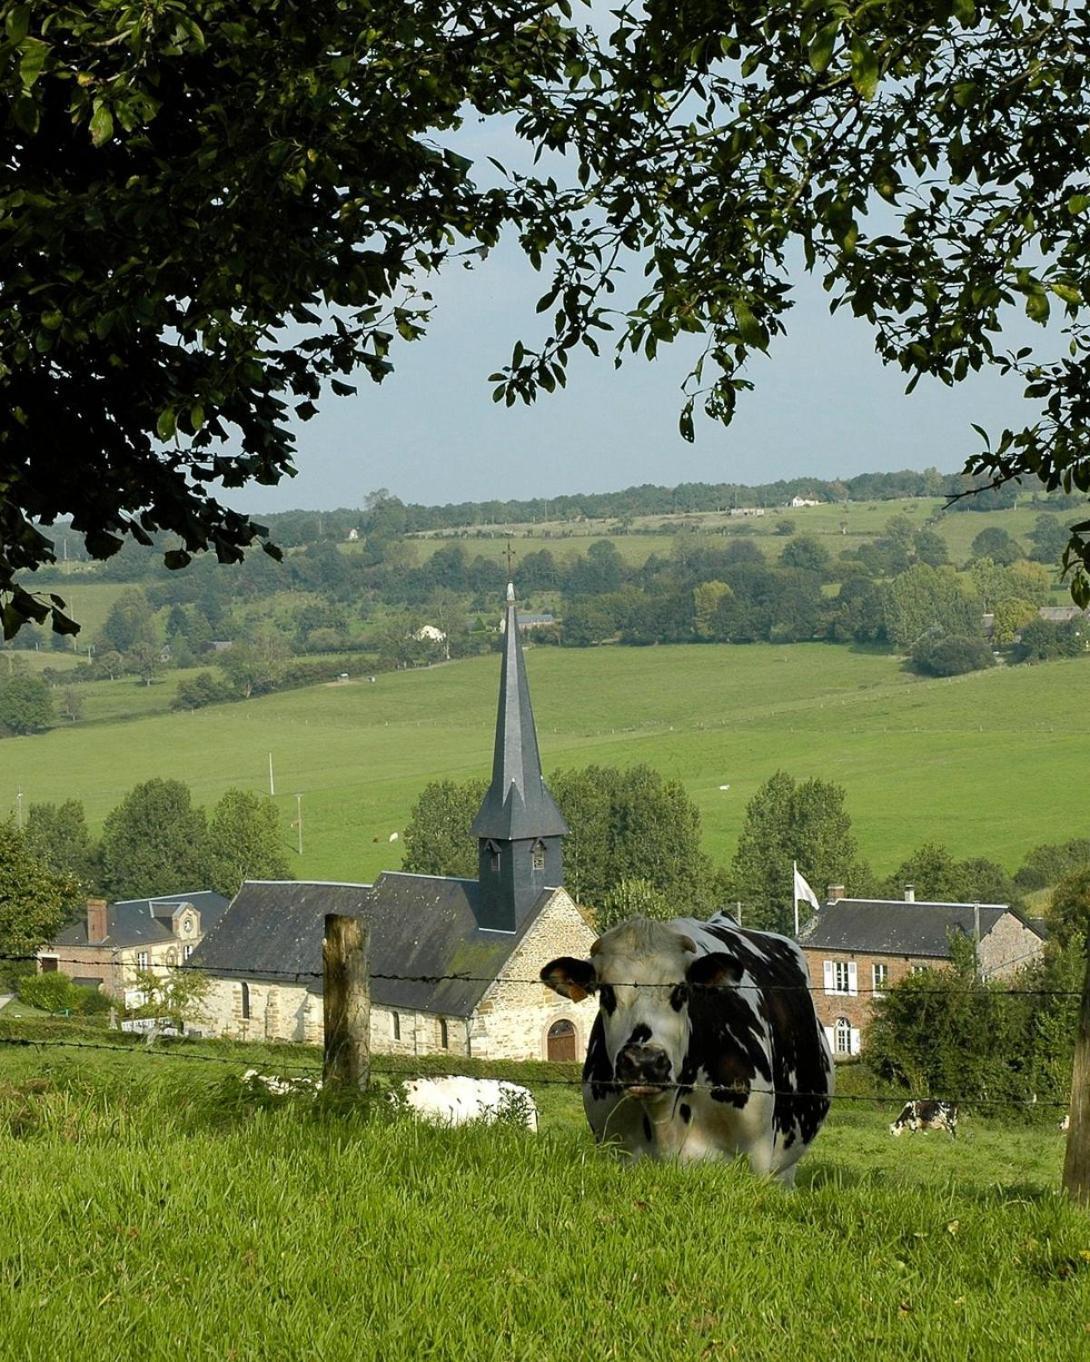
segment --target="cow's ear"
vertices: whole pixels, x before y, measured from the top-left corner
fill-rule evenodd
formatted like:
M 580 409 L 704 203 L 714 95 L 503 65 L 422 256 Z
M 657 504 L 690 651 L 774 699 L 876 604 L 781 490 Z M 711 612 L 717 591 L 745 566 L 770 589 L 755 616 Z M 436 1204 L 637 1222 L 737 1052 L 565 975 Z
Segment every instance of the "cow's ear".
M 575 1002 L 581 1001 L 597 989 L 597 979 L 595 967 L 592 962 L 571 957 L 558 957 L 547 964 L 540 972 L 540 977 L 543 983 L 557 993 Z
M 710 988 L 732 986 L 740 982 L 743 972 L 742 966 L 730 956 L 722 952 L 713 952 L 700 957 L 689 965 L 686 971 L 686 978 L 692 986 Z

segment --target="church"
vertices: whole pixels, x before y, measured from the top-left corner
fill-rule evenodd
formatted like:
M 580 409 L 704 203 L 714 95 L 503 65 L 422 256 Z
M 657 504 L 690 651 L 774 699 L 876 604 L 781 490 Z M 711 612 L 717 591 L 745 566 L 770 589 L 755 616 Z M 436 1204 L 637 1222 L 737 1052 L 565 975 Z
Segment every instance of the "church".
M 597 1006 L 591 999 L 576 1004 L 544 988 L 536 979 L 542 965 L 557 955 L 585 956 L 596 936 L 563 886 L 563 840 L 568 828 L 543 779 L 513 588 L 508 586 L 492 781 L 471 829 L 478 842 L 478 876 L 472 879 L 385 872 L 372 884 L 284 881 L 247 881 L 189 961 L 211 979 L 200 1032 L 241 1040 L 323 1042 L 322 939 L 326 914 L 358 915 L 369 927 L 372 1052 L 406 1055 L 447 1053 L 478 1058 L 573 1060 L 583 1056 Z

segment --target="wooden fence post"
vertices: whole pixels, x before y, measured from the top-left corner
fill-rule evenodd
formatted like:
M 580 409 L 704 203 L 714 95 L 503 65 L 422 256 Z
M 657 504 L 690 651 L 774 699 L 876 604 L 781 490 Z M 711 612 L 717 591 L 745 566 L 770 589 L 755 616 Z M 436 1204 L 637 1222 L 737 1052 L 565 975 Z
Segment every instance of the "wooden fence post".
M 1067 1195 L 1080 1204 L 1090 1206 L 1090 936 L 1087 942 L 1087 960 L 1075 1046 L 1071 1090 L 1069 1125 L 1063 1175 L 1063 1188 Z
M 370 1004 L 367 959 L 367 928 L 359 918 L 335 914 L 326 915 L 323 948 L 324 1059 L 323 1078 L 325 1086 L 366 1091 L 368 1085 L 370 1058 L 369 1044 Z

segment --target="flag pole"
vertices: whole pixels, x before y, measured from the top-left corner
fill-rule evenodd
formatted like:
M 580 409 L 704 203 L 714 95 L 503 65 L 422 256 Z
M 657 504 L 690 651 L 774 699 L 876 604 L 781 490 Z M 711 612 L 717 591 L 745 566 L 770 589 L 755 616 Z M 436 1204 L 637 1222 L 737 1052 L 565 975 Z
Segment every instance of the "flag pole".
M 792 887 L 792 895 L 795 939 L 798 940 L 799 934 L 799 923 L 797 889 L 797 862 L 793 860 Z

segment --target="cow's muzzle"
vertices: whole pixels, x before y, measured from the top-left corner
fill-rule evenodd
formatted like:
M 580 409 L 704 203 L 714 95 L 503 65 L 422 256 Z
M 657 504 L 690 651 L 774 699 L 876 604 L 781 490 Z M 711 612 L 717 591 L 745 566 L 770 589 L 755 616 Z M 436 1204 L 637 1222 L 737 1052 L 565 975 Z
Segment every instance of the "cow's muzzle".
M 628 1045 L 618 1053 L 615 1066 L 616 1080 L 634 1096 L 644 1097 L 658 1094 L 669 1081 L 671 1070 L 671 1059 L 662 1047 L 654 1045 Z

